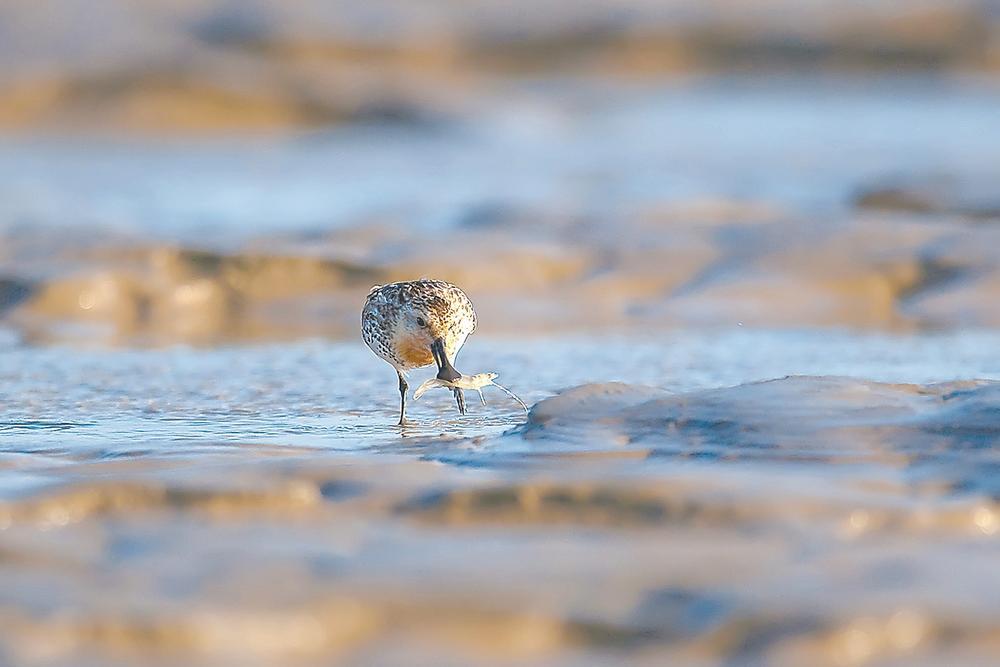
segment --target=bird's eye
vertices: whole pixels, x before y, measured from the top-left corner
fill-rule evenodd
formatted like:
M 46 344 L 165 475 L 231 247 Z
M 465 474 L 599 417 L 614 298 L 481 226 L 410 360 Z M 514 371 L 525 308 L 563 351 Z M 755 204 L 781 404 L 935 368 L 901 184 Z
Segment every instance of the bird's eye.
M 426 325 L 426 321 L 421 317 L 417 317 L 416 320 L 417 324 L 421 327 L 425 327 Z

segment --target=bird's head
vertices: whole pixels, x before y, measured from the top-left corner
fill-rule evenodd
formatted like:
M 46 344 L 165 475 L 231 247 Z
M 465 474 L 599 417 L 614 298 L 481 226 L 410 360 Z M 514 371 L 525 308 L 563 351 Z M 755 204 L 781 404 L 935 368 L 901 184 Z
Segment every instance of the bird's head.
M 453 366 L 446 354 L 446 345 L 451 329 L 449 305 L 445 300 L 437 297 L 419 300 L 410 300 L 401 305 L 395 328 L 394 345 L 403 360 L 415 366 L 424 366 L 434 362 L 439 367 L 438 378 L 452 381 L 461 375 Z

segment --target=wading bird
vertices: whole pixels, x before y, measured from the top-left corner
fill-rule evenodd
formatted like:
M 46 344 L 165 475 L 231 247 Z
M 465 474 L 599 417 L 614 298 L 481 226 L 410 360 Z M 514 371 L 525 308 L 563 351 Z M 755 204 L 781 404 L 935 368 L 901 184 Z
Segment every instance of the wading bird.
M 372 287 L 362 311 L 362 335 L 365 342 L 375 354 L 394 367 L 398 375 L 400 396 L 400 426 L 406 423 L 406 393 L 408 389 L 406 375 L 410 370 L 436 364 L 438 368 L 437 378 L 451 383 L 463 376 L 454 367 L 455 358 L 468 337 L 476 328 L 476 315 L 470 299 L 459 287 L 445 281 L 422 279 Z M 466 411 L 464 391 L 456 387 L 453 391 L 459 411 L 464 415 Z

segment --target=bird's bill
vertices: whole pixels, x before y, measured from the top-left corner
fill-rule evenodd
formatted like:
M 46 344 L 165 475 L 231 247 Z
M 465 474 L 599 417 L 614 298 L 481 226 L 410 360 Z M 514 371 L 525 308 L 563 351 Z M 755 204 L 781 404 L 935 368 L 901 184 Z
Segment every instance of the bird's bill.
M 431 351 L 438 368 L 437 378 L 448 382 L 452 382 L 463 376 L 456 370 L 445 354 L 444 342 L 443 338 L 436 338 L 431 345 Z

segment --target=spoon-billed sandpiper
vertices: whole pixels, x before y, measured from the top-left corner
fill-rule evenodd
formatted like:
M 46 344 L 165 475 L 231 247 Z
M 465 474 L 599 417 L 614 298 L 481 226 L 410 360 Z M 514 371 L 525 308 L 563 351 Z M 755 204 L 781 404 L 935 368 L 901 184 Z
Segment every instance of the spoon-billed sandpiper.
M 411 370 L 437 363 L 439 379 L 451 382 L 462 376 L 453 365 L 456 356 L 468 337 L 476 329 L 476 315 L 470 299 L 460 288 L 445 281 L 422 279 L 372 287 L 362 311 L 362 333 L 364 341 L 374 353 L 394 367 L 398 376 L 401 397 L 399 425 L 405 424 L 406 394 L 408 387 L 405 375 Z M 453 390 L 460 413 L 464 415 L 466 411 L 463 391 L 457 388 Z

